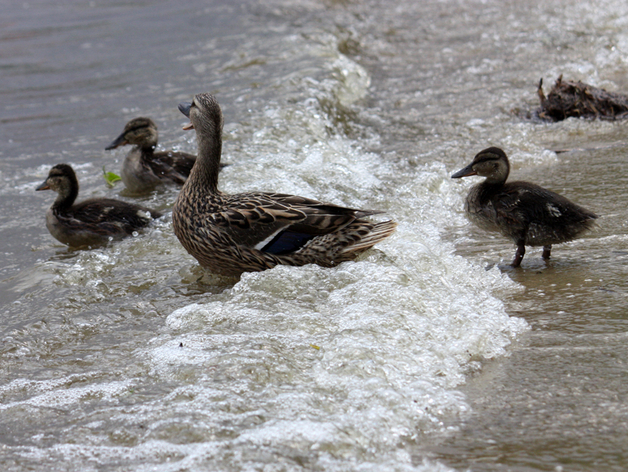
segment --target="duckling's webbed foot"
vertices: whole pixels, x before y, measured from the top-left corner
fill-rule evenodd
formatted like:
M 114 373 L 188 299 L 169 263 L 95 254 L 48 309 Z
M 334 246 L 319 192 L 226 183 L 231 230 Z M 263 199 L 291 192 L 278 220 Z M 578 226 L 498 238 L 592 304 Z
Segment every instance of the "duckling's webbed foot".
M 543 247 L 543 249 L 542 258 L 545 260 L 549 260 L 550 258 L 551 249 L 551 245 L 547 245 Z
M 525 254 L 525 245 L 523 242 L 519 242 L 518 244 L 517 242 L 517 249 L 514 260 L 513 261 L 511 265 L 514 269 L 515 268 L 519 267 L 523 258 Z

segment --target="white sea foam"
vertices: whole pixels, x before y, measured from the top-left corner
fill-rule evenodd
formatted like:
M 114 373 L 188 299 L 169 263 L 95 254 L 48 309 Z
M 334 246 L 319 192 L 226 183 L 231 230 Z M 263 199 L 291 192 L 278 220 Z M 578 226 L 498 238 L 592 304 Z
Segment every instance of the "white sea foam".
M 83 374 L 85 375 L 73 375 L 56 380 L 34 381 L 21 379 L 13 381 L 9 384 L 0 388 L 0 396 L 11 396 L 17 393 L 30 395 L 28 399 L 11 402 L 0 403 L 0 411 L 14 409 L 24 406 L 55 408 L 66 408 L 72 405 L 77 405 L 86 400 L 97 398 L 103 402 L 114 401 L 115 397 L 122 394 L 128 390 L 133 383 L 130 379 L 117 382 L 94 383 L 84 386 L 71 386 L 75 383 L 79 382 L 94 381 L 99 376 L 95 375 Z

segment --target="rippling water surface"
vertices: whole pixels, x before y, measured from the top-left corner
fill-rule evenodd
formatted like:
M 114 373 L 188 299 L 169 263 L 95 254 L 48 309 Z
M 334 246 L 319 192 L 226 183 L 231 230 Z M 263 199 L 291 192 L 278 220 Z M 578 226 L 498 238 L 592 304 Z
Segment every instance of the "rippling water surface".
M 535 1 L 326 2 L 310 1 L 75 2 L 42 0 L 33 2 L 1 2 L 0 111 L 0 248 L 4 262 L 0 268 L 0 462 L 3 470 L 141 471 L 260 470 L 479 470 L 625 470 L 628 415 L 626 371 L 626 260 L 628 256 L 625 122 L 571 121 L 541 125 L 521 117 L 537 106 L 536 85 L 542 76 L 548 86 L 559 75 L 628 93 L 628 8 L 623 2 Z M 130 200 L 122 186 L 106 188 L 101 169 L 117 172 L 127 150 L 103 151 L 128 119 L 145 114 L 158 122 L 161 147 L 195 151 L 194 135 L 180 129 L 185 120 L 175 106 L 198 92 L 214 92 L 225 114 L 223 191 L 259 190 L 292 193 L 349 206 L 384 210 L 399 223 L 398 232 L 359 260 L 331 269 L 281 267 L 232 280 L 204 273 L 173 237 L 170 214 L 176 188 L 134 199 L 167 213 L 143 234 L 100 249 L 72 252 L 55 241 L 45 229 L 44 214 L 55 196 L 34 190 L 55 163 L 72 163 L 81 184 L 81 196 L 109 196 Z M 602 215 L 598 229 L 583 239 L 555 248 L 548 265 L 531 248 L 518 271 L 507 267 L 515 251 L 509 242 L 471 227 L 462 214 L 463 198 L 473 181 L 457 182 L 448 177 L 489 144 L 503 147 L 511 157 L 514 176 L 548 186 Z

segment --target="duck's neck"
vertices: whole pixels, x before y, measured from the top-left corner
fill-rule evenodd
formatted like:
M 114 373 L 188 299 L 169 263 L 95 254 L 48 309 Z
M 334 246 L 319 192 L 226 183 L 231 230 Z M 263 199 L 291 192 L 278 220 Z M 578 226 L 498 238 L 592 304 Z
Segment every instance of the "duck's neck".
M 156 145 L 152 145 L 147 144 L 143 145 L 138 145 L 136 146 L 136 150 L 133 152 L 139 152 L 140 158 L 143 160 L 150 160 L 153 156 Z
M 198 156 L 193 168 L 188 179 L 193 185 L 201 187 L 205 192 L 214 193 L 218 193 L 218 178 L 222 148 L 222 139 L 220 130 L 217 130 L 217 134 L 210 139 L 203 139 L 198 135 Z
M 504 181 L 489 181 L 488 179 L 486 180 L 479 185 L 483 188 L 483 192 L 490 193 L 494 193 L 498 192 L 502 189 L 504 185 Z
M 492 200 L 494 196 L 500 192 L 504 185 L 504 182 L 490 182 L 486 179 L 485 181 L 476 185 L 471 191 L 470 195 L 473 194 L 473 198 L 476 199 L 479 204 L 482 205 L 486 204 L 488 201 Z
M 57 197 L 52 205 L 53 209 L 62 211 L 71 208 L 75 201 L 78 195 L 78 185 L 69 185 L 59 189 Z
M 494 188 L 498 188 L 503 186 L 506 182 L 507 176 L 499 175 L 500 176 L 495 176 L 487 177 L 484 182 L 483 184 L 488 187 Z

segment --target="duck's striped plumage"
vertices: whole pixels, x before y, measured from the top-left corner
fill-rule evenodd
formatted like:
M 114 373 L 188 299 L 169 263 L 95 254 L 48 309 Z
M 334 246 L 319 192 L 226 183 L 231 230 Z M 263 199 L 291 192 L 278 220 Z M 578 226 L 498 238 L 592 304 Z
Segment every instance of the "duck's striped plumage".
M 327 267 L 352 259 L 394 232 L 396 224 L 392 221 L 374 223 L 363 218 L 380 212 L 347 208 L 293 195 L 257 192 L 228 195 L 219 191 L 217 187 L 221 150 L 222 113 L 214 97 L 208 94 L 198 94 L 192 104 L 180 105 L 180 109 L 188 116 L 197 133 L 199 152 L 197 161 L 173 208 L 173 224 L 176 235 L 187 251 L 197 259 L 202 266 L 222 275 L 238 275 L 243 272 L 265 270 L 281 264 L 298 266 L 313 263 Z

